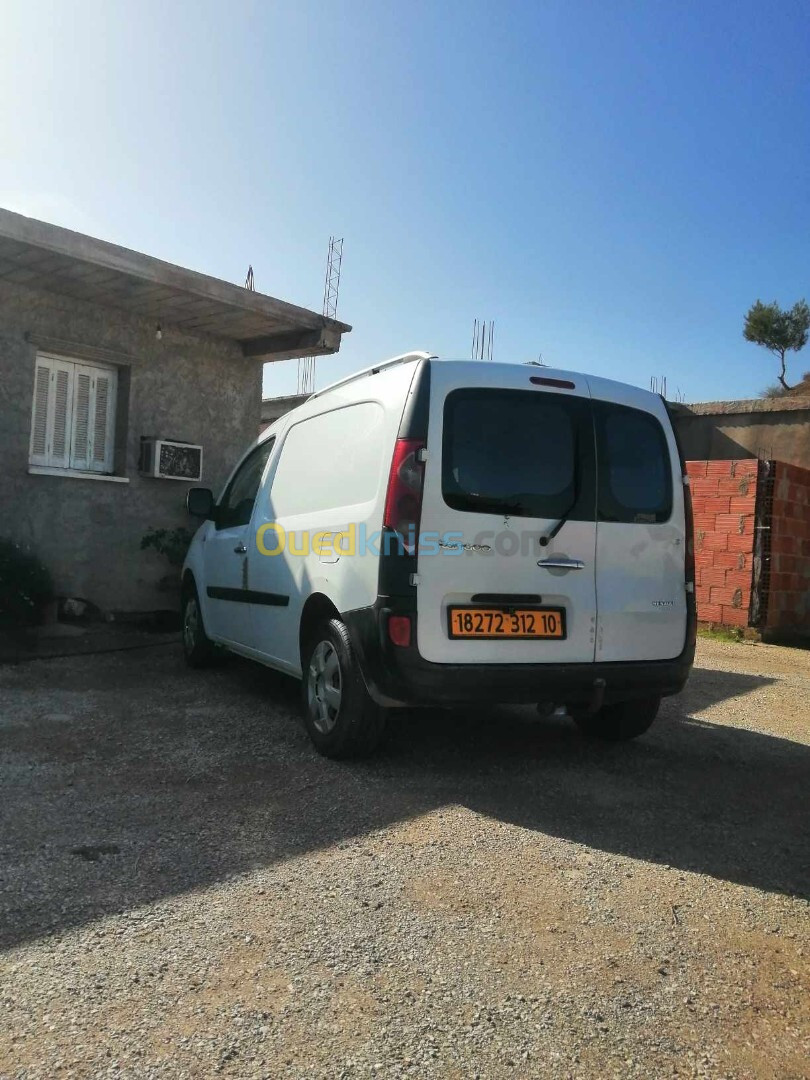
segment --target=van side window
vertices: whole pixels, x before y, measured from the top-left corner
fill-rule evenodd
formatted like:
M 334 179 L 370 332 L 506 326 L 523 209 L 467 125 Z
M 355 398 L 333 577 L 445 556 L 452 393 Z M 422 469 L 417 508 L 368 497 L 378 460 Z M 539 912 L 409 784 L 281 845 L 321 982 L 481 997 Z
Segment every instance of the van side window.
M 270 455 L 275 439 L 271 438 L 255 448 L 242 463 L 231 480 L 217 509 L 215 526 L 219 529 L 249 524 L 256 497 L 266 463 Z
M 627 523 L 658 523 L 668 521 L 672 511 L 672 471 L 669 452 L 664 432 L 658 420 L 650 414 L 630 407 L 600 402 L 594 402 L 597 439 L 598 475 L 598 508 L 600 520 Z

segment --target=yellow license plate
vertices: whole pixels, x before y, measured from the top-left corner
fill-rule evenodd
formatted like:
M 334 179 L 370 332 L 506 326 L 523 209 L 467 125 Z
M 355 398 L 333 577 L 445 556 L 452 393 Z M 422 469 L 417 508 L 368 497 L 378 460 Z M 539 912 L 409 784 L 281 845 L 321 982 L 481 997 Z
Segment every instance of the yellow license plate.
M 506 609 L 471 607 L 450 607 L 448 611 L 449 633 L 450 638 L 475 638 L 494 639 L 501 638 L 524 639 L 564 639 L 566 635 L 564 610 L 556 608 Z

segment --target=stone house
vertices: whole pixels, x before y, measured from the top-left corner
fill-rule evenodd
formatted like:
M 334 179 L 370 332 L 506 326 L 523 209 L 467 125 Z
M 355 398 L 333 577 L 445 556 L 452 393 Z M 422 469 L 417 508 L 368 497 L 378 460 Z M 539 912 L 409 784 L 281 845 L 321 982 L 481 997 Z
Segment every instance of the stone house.
M 156 552 L 139 550 L 146 530 L 189 525 L 184 505 L 187 488 L 196 482 L 217 490 L 259 430 L 262 369 L 267 362 L 336 352 L 349 326 L 314 312 L 145 255 L 0 209 L 0 505 L 3 511 L 0 534 L 35 550 L 53 575 L 58 595 L 83 598 L 111 612 L 149 611 L 170 606 L 158 587 L 170 567 Z

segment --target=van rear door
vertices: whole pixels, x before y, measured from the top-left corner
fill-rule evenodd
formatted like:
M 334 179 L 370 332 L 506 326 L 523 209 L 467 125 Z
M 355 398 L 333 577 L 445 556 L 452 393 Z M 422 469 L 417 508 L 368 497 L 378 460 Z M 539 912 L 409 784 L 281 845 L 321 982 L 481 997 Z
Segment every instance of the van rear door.
M 431 395 L 417 575 L 417 646 L 424 659 L 438 663 L 554 663 L 593 662 L 596 621 L 595 555 L 596 550 L 594 441 L 588 381 L 582 376 L 540 368 L 464 362 L 434 362 L 431 366 Z
M 596 661 L 625 661 L 673 659 L 684 649 L 687 625 L 685 550 L 687 541 L 683 487 L 679 454 L 664 403 L 655 395 L 590 376 L 598 468 L 598 516 L 596 549 L 598 618 L 597 622 Z

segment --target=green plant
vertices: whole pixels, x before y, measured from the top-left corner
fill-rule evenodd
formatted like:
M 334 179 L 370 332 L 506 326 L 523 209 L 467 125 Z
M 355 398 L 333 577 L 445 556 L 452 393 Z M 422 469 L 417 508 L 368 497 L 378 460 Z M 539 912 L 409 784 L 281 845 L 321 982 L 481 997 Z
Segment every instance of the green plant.
M 810 397 L 810 372 L 805 372 L 800 381 L 788 390 L 779 384 L 774 384 L 768 387 L 762 392 L 761 397 L 768 399 Z
M 791 351 L 799 351 L 807 344 L 810 327 L 810 308 L 804 300 L 800 300 L 790 309 L 782 310 L 776 301 L 766 305 L 758 299 L 747 312 L 744 324 L 743 335 L 746 340 L 759 345 L 771 352 L 780 360 L 779 384 L 786 391 L 791 389 L 786 380 L 786 352 Z
M 54 595 L 52 579 L 47 569 L 33 553 L 27 551 L 10 539 L 0 537 L 0 624 L 7 627 L 31 627 L 41 623 L 45 607 Z
M 765 399 L 772 400 L 790 396 L 790 391 L 786 389 L 777 383 L 778 384 L 771 384 L 762 391 L 760 396 Z
M 741 642 L 744 638 L 743 631 L 739 628 L 727 628 L 708 626 L 698 628 L 698 636 L 711 640 L 735 643 Z
M 140 545 L 141 551 L 152 547 L 160 554 L 164 555 L 172 566 L 181 567 L 194 533 L 182 525 L 172 530 L 150 528 L 141 539 Z

